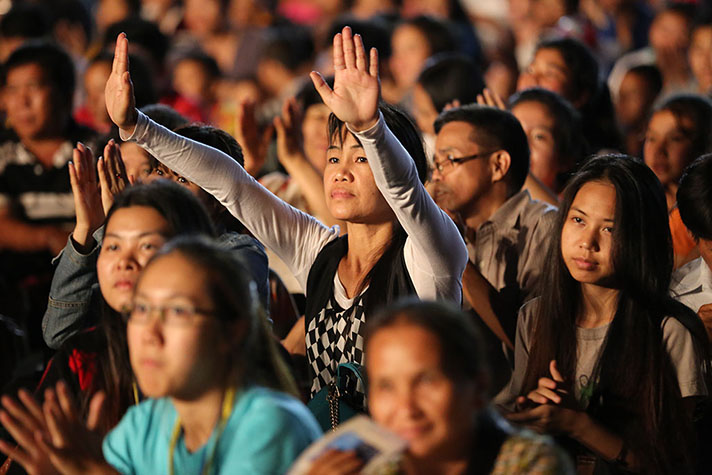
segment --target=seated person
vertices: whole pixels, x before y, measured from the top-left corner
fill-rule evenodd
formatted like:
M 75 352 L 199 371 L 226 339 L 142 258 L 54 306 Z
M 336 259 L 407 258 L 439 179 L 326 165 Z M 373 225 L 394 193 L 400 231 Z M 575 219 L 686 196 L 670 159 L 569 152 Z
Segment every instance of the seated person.
M 443 112 L 435 122 L 436 137 L 435 166 L 431 179 L 433 197 L 440 206 L 454 215 L 464 228 L 464 235 L 469 251 L 469 261 L 463 276 L 463 291 L 466 299 L 497 336 L 511 348 L 516 326 L 516 317 L 519 307 L 534 294 L 539 279 L 544 256 L 541 249 L 548 239 L 555 219 L 555 208 L 539 201 L 532 200 L 528 192 L 521 190 L 529 169 L 529 148 L 527 138 L 518 120 L 509 112 L 486 106 L 468 105 Z
M 676 299 L 689 307 L 699 315 L 707 331 L 708 336 L 712 341 L 712 155 L 707 154 L 697 159 L 686 169 L 677 192 L 677 199 L 678 207 L 683 223 L 693 237 L 701 256 L 678 269 L 673 275 L 671 289 L 672 294 Z
M 366 337 L 366 368 L 370 386 L 368 398 L 371 417 L 375 422 L 407 441 L 408 448 L 392 470 L 376 473 L 425 474 L 461 473 L 524 474 L 573 474 L 572 464 L 550 438 L 515 429 L 493 410 L 488 407 L 487 389 L 489 372 L 482 351 L 482 342 L 470 318 L 452 307 L 439 303 L 404 300 L 385 310 L 369 322 Z M 364 464 L 355 451 L 346 452 L 331 450 L 315 460 L 309 475 L 333 475 L 359 473 Z

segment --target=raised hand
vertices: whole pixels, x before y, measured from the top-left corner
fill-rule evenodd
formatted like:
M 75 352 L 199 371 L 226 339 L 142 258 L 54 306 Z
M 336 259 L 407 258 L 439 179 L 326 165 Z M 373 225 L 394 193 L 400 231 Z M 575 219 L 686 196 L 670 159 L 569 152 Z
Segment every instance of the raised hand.
M 60 473 L 52 466 L 47 454 L 35 440 L 35 433 L 46 434 L 47 430 L 44 415 L 40 406 L 26 390 L 19 390 L 17 401 L 5 396 L 1 399 L 4 411 L 0 411 L 0 422 L 18 443 L 17 448 L 4 441 L 0 440 L 0 451 L 12 458 L 23 467 L 29 475 L 47 475 Z
M 73 234 L 74 241 L 85 251 L 93 246 L 92 234 L 104 223 L 105 215 L 102 205 L 94 167 L 92 151 L 82 143 L 78 143 L 73 152 L 73 161 L 69 163 L 69 175 L 73 194 L 76 218 L 76 222 Z
M 251 101 L 243 101 L 240 105 L 235 120 L 235 137 L 242 148 L 244 158 L 245 170 L 252 175 L 255 176 L 263 166 L 266 159 L 267 152 L 274 130 L 270 125 L 260 132 L 257 122 L 255 111 L 255 103 Z
M 285 163 L 306 160 L 304 153 L 303 146 L 301 129 L 302 123 L 301 111 L 294 98 L 290 98 L 284 102 L 281 116 L 276 116 L 273 123 L 276 132 L 277 140 L 277 155 L 280 162 L 286 167 Z
M 378 73 L 378 51 L 373 47 L 370 52 L 370 57 L 367 61 L 362 39 L 360 35 L 353 36 L 350 27 L 346 26 L 341 33 L 336 34 L 333 41 L 334 85 L 333 91 L 318 72 L 312 71 L 310 76 L 323 101 L 340 120 L 347 123 L 354 129 L 358 131 L 367 129 L 375 124 L 378 118 L 378 103 L 380 96 L 380 85 Z
M 477 95 L 477 103 L 480 105 L 485 105 L 503 110 L 507 110 L 506 105 L 500 96 L 495 92 L 489 88 L 485 88 L 482 93 Z
M 115 53 L 111 73 L 105 87 L 105 101 L 108 113 L 112 121 L 123 131 L 128 134 L 133 133 L 138 115 L 135 105 L 135 101 L 133 87 L 128 69 L 129 65 L 128 52 L 128 40 L 125 33 L 120 33 L 116 39 Z
M 66 475 L 79 473 L 112 474 L 118 473 L 111 468 L 103 458 L 101 445 L 104 434 L 99 430 L 99 424 L 106 395 L 102 392 L 97 393 L 91 400 L 86 425 L 80 420 L 74 403 L 65 384 L 61 382 L 57 384 L 56 390 L 48 389 L 45 394 L 45 401 L 43 407 L 48 436 L 39 433 L 35 433 L 35 438 L 39 445 L 48 455 L 54 467 L 61 473 Z
M 120 148 L 112 138 L 106 145 L 104 149 L 104 155 L 98 162 L 98 172 L 101 189 L 101 202 L 105 216 L 113 204 L 115 196 L 131 184 L 131 177 L 128 177 L 121 155 Z

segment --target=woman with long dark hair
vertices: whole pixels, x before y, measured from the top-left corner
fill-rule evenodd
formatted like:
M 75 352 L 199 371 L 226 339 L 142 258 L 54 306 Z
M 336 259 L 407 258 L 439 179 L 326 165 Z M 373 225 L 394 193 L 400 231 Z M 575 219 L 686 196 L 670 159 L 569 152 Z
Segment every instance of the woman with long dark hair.
M 422 142 L 415 126 L 405 114 L 390 106 L 379 105 L 378 53 L 373 48 L 368 62 L 361 38 L 347 27 L 334 38 L 335 81 L 333 91 L 318 73 L 312 73 L 312 81 L 333 114 L 330 120 L 330 139 L 324 182 L 327 203 L 333 216 L 346 222 L 347 236 L 339 238 L 339 228 L 327 228 L 317 220 L 295 209 L 268 192 L 249 176 L 243 168 L 216 150 L 177 136 L 153 123 L 134 108 L 127 64 L 128 42 L 124 34 L 118 36 L 113 73 L 106 87 L 107 109 L 124 137 L 137 142 L 163 163 L 211 193 L 261 241 L 285 261 L 306 291 L 307 301 L 305 325 L 297 324 L 293 331 L 303 343 L 299 351 L 306 353 L 312 370 L 312 395 L 333 381 L 337 365 L 344 362 L 363 363 L 362 326 L 373 310 L 401 295 L 412 294 L 431 299 L 461 300 L 461 275 L 467 258 L 465 246 L 452 220 L 432 201 L 422 184 L 426 177 L 426 165 Z
M 544 273 L 548 277 L 540 297 L 521 308 L 515 346 L 515 368 L 509 388 L 499 398 L 520 412 L 509 415 L 510 420 L 544 431 L 569 437 L 579 466 L 590 463 L 613 470 L 630 470 L 648 473 L 691 472 L 694 442 L 691 437 L 692 409 L 699 398 L 707 395 L 709 372 L 708 348 L 703 327 L 694 314 L 668 296 L 673 261 L 663 188 L 652 172 L 639 160 L 619 154 L 593 158 L 579 170 L 565 190 L 558 221 L 559 232 L 552 239 Z

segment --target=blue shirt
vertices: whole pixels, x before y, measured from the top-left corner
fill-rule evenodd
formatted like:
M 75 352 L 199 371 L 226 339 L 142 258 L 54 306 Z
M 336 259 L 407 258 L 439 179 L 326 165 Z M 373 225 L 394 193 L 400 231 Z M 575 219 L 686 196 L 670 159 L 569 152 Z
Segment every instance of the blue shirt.
M 321 430 L 306 406 L 291 396 L 262 387 L 252 387 L 238 393 L 233 410 L 218 443 L 211 466 L 211 474 L 284 474 L 302 451 L 321 436 Z M 169 398 L 146 400 L 139 405 L 130 408 L 117 426 L 108 434 L 103 443 L 104 458 L 116 469 L 123 474 L 167 474 L 170 440 L 178 414 Z M 216 442 L 217 431 L 213 431 L 210 439 L 203 447 L 191 453 L 186 449 L 183 436 L 179 437 L 174 454 L 174 468 L 176 474 L 201 474 L 203 465 L 207 464 Z

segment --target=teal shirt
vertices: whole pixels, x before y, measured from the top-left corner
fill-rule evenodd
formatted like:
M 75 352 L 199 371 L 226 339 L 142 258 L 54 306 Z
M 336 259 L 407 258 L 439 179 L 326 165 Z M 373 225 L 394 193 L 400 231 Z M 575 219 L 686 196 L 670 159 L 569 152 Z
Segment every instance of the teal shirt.
M 321 436 L 321 430 L 308 409 L 298 400 L 288 395 L 262 387 L 252 387 L 238 393 L 234 406 L 223 433 L 219 438 L 218 445 L 211 467 L 211 474 L 284 474 L 302 451 Z M 107 461 L 122 474 L 168 474 L 168 463 L 170 440 L 177 417 L 177 412 L 168 398 L 143 401 L 140 405 L 130 408 L 117 426 L 108 434 L 103 443 L 103 453 Z M 175 474 L 199 474 L 213 451 L 217 435 L 215 430 L 208 442 L 193 454 L 187 451 L 182 435 L 178 440 L 174 455 Z

